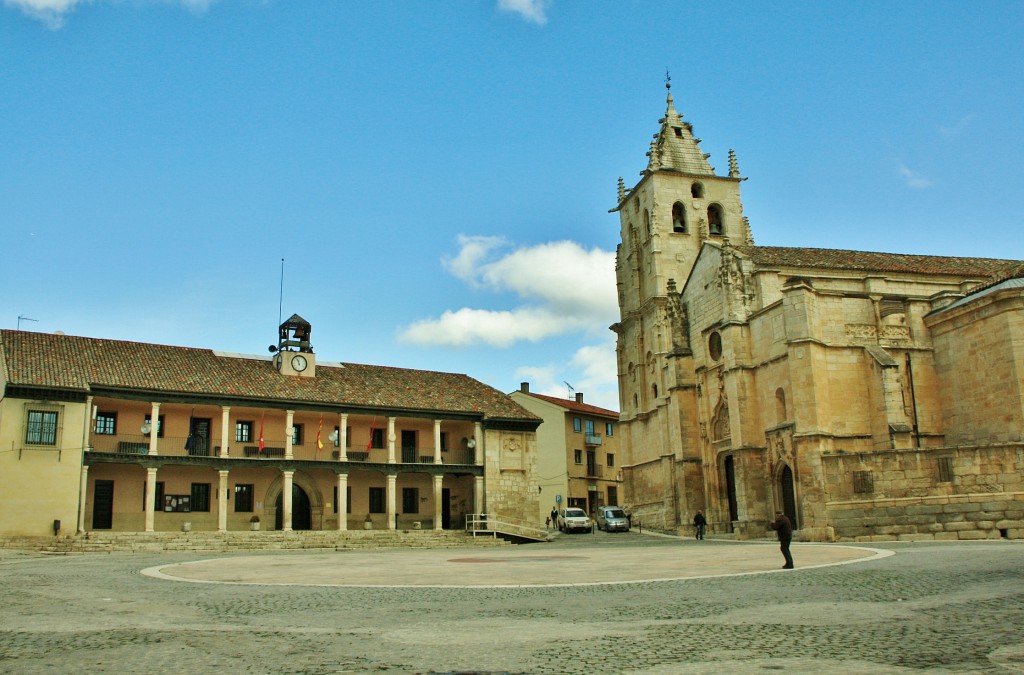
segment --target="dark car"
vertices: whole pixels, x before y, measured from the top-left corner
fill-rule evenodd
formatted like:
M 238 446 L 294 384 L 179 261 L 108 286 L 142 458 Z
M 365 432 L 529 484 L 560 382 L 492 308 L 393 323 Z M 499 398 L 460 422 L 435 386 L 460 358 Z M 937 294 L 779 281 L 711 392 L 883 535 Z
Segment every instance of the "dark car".
M 629 521 L 623 509 L 617 506 L 602 506 L 597 509 L 596 516 L 597 525 L 598 529 L 608 532 L 628 532 L 630 528 Z

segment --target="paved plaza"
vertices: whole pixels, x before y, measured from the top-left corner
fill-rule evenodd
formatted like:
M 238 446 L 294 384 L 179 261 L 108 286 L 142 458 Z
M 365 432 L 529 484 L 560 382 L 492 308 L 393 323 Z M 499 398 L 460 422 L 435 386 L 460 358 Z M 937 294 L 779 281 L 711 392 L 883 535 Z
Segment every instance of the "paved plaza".
M 377 551 L 99 554 L 66 556 L 0 551 L 0 575 L 4 600 L 0 613 L 0 673 L 165 673 L 169 672 L 318 673 L 765 673 L 1024 673 L 1024 541 L 881 543 L 864 546 L 794 544 L 797 570 L 782 570 L 778 546 L 770 542 L 694 541 L 632 533 L 561 536 L 554 542 L 515 547 Z

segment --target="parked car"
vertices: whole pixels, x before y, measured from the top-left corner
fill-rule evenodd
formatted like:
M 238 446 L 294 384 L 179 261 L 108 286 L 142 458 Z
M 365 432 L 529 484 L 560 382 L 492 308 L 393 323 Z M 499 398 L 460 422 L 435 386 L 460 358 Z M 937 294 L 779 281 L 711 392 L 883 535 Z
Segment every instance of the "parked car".
M 597 525 L 598 529 L 608 532 L 628 532 L 630 528 L 629 520 L 621 507 L 615 506 L 602 506 L 597 509 L 596 516 Z
M 584 531 L 593 532 L 593 523 L 587 515 L 582 509 L 573 507 L 559 509 L 557 520 L 558 529 L 563 532 Z

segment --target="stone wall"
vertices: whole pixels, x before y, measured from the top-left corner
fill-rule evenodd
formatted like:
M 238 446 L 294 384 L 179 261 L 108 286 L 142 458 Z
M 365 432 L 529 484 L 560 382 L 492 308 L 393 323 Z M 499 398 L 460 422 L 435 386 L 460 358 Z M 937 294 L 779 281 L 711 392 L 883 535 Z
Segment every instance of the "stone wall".
M 851 454 L 823 455 L 821 459 L 825 486 L 825 506 L 828 522 L 838 540 L 856 541 L 899 540 L 954 540 L 1006 538 L 1024 538 L 1024 443 L 967 448 L 922 448 Z

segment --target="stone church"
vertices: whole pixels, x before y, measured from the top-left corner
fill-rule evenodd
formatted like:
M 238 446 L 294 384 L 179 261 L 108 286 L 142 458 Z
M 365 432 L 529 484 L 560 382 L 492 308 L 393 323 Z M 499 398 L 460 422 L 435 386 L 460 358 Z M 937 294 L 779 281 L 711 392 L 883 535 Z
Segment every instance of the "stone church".
M 666 108 L 639 182 L 629 189 L 620 178 L 616 208 L 622 226 L 616 266 L 620 321 L 611 327 L 616 334 L 625 506 L 646 526 L 685 533 L 697 509 L 705 510 L 712 533 L 764 538 L 776 510 L 788 514 L 804 540 L 943 539 L 1024 538 L 1024 261 L 757 246 L 741 202 L 741 177 L 735 153 L 730 150 L 726 175 L 717 175 L 689 124 L 677 111 L 669 88 Z

